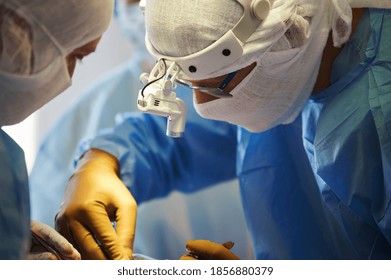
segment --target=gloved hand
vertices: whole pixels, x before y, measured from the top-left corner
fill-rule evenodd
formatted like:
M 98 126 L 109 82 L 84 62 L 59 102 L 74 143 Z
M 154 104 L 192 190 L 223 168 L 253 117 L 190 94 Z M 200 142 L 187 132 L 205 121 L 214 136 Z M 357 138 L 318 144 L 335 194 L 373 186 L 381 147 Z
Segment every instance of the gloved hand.
M 188 253 L 180 257 L 180 260 L 239 260 L 239 257 L 234 254 L 230 251 L 234 244 L 233 242 L 226 242 L 221 244 L 206 240 L 191 240 L 186 243 L 186 250 Z
M 31 230 L 32 238 L 30 252 L 28 255 L 28 259 L 33 260 L 58 260 L 62 259 L 65 260 L 80 260 L 80 254 L 67 240 L 51 227 L 43 223 L 36 221 L 31 221 Z
M 103 151 L 95 149 L 88 150 L 79 162 L 76 171 L 69 181 L 61 208 L 56 217 L 56 229 L 78 249 L 83 259 L 131 259 L 132 252 L 135 230 L 137 205 L 133 197 L 118 176 L 119 170 L 119 166 L 116 158 L 109 154 Z M 115 228 L 113 227 L 112 222 L 115 222 Z

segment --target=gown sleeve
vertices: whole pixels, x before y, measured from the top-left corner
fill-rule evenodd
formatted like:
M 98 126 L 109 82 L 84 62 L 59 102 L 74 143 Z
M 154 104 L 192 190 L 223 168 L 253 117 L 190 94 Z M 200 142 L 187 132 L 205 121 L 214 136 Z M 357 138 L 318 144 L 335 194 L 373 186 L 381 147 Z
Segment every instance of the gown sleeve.
M 100 131 L 96 137 L 82 142 L 77 158 L 87 150 L 93 148 L 103 150 L 115 156 L 120 164 L 120 175 L 122 180 L 134 196 L 138 203 L 154 198 L 166 196 L 173 190 L 184 192 L 193 192 L 214 184 L 233 179 L 236 175 L 236 126 L 223 122 L 207 120 L 199 117 L 190 103 L 191 93 L 187 92 L 183 98 L 188 107 L 187 120 L 184 136 L 180 138 L 171 138 L 165 135 L 166 125 L 166 118 L 138 112 L 127 113 L 117 116 L 117 125 L 112 128 Z

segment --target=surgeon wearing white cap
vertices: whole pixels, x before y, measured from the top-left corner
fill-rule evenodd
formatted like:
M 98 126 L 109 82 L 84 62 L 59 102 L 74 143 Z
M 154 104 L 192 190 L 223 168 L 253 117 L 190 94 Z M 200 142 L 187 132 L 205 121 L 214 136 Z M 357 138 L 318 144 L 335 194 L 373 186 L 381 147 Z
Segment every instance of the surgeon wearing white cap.
M 154 124 L 148 120 L 138 122 L 133 138 L 140 141 L 126 152 L 94 149 L 85 152 L 65 196 L 65 201 L 57 221 L 64 233 L 79 241 L 86 234 L 71 224 L 84 223 L 86 218 L 74 209 L 90 214 L 90 223 L 108 229 L 110 219 L 121 218 L 121 231 L 134 232 L 134 219 L 126 224 L 121 217 L 124 209 L 136 209 L 135 202 L 153 199 L 175 190 L 189 192 L 201 189 L 213 181 L 238 177 L 247 224 L 254 244 L 254 251 L 256 259 L 391 259 L 391 133 L 391 70 L 391 1 L 349 0 L 225 0 L 218 1 L 147 0 L 145 6 L 147 48 L 157 61 L 149 76 L 141 76 L 146 85 L 139 91 L 138 108 L 144 112 L 167 117 L 167 141 L 150 131 Z M 201 116 L 237 125 L 235 133 L 226 133 L 224 139 L 213 137 L 205 126 L 185 130 L 183 103 L 174 95 L 177 83 L 184 83 L 194 89 L 194 107 Z M 187 255 L 182 259 L 238 259 L 223 240 L 193 240 L 186 244 Z M 100 195 L 86 190 L 85 186 L 92 171 L 104 174 L 105 180 L 116 183 L 121 178 L 127 188 L 119 183 L 112 184 L 110 189 L 94 185 Z M 230 151 L 221 147 L 235 140 L 236 157 L 229 158 Z M 113 236 L 105 235 L 100 241 L 114 248 Z M 92 244 L 85 243 L 84 251 L 99 252 Z M 130 144 L 128 139 L 122 139 L 124 147 Z M 131 165 L 122 164 L 131 157 Z M 87 205 L 85 199 L 96 203 Z
M 145 28 L 144 17 L 139 5 L 139 1 L 119 0 L 116 4 L 114 18 L 124 37 L 128 40 L 131 48 L 126 49 L 126 54 L 131 54 L 130 58 L 98 78 L 87 87 L 51 128 L 41 145 L 35 158 L 35 162 L 29 176 L 30 188 L 31 218 L 54 226 L 54 218 L 60 207 L 67 183 L 74 171 L 74 158 L 93 145 L 98 149 L 103 147 L 107 148 L 109 144 L 101 142 L 102 146 L 93 138 L 96 134 L 99 140 L 103 132 L 113 148 L 122 147 L 122 141 L 116 139 L 125 138 L 136 130 L 134 119 L 146 116 L 142 112 L 138 112 L 135 100 L 140 86 L 139 78 L 141 73 L 150 71 L 154 65 L 154 61 L 145 46 Z M 251 243 L 246 230 L 243 212 L 236 180 L 193 194 L 175 193 L 167 198 L 140 204 L 137 210 L 137 224 L 134 245 L 135 252 L 159 259 L 176 259 L 187 240 L 203 238 L 229 240 L 235 240 L 234 252 L 244 258 L 252 253 Z M 182 86 L 177 89 L 177 94 L 188 104 L 187 123 L 208 122 L 213 129 L 230 126 L 218 121 L 207 120 L 199 116 L 192 107 L 191 89 Z M 165 129 L 166 118 L 154 117 L 161 128 Z M 214 221 L 218 221 L 219 227 L 209 227 Z M 173 212 L 179 213 L 175 217 L 171 216 Z M 230 226 L 234 223 L 237 225 L 234 229 Z M 51 184 L 47 183 L 49 177 Z
M 107 28 L 111 19 L 113 11 L 113 1 L 107 0 L 58 0 L 54 1 L 38 0 L 0 0 L 0 126 L 12 125 L 22 121 L 32 113 L 62 92 L 71 85 L 71 79 L 76 65 L 76 61 L 95 51 L 101 36 Z M 80 255 L 67 240 L 49 226 L 35 221 L 30 221 L 29 189 L 26 166 L 23 151 L 4 131 L 0 129 L 0 259 L 79 259 Z

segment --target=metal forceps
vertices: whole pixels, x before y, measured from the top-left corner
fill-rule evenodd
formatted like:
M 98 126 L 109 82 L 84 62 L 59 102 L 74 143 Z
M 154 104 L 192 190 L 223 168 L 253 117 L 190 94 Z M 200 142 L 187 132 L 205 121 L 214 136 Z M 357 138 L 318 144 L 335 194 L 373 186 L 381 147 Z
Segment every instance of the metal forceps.
M 35 241 L 42 246 L 48 251 L 55 255 L 59 260 L 65 260 L 69 259 L 69 258 L 63 255 L 57 250 L 48 244 L 46 240 L 45 240 L 34 232 L 32 231 L 31 230 L 31 234 L 34 241 Z

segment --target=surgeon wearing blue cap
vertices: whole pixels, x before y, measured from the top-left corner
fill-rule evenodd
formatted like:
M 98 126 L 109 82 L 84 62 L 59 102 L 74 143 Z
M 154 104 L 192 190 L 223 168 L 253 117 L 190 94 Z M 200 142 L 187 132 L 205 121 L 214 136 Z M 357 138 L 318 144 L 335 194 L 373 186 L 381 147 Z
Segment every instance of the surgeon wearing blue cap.
M 390 175 L 391 145 L 390 133 L 391 67 L 390 34 L 391 26 L 391 1 L 335 0 L 326 1 L 306 0 L 229 0 L 219 1 L 149 0 L 145 3 L 146 46 L 157 62 L 139 93 L 138 107 L 147 114 L 134 121 L 132 134 L 117 140 L 123 147 L 112 148 L 112 138 L 101 135 L 99 149 L 94 141 L 82 152 L 75 172 L 68 185 L 64 201 L 56 221 L 57 227 L 81 252 L 97 258 L 103 257 L 95 237 L 112 258 L 121 258 L 120 250 L 129 255 L 132 251 L 132 238 L 122 238 L 134 235 L 137 204 L 163 196 L 175 190 L 194 192 L 212 183 L 238 177 L 246 220 L 253 240 L 256 259 L 391 259 L 391 179 Z M 178 121 L 186 109 L 175 94 L 175 87 L 183 82 L 194 90 L 194 106 L 198 113 L 205 118 L 237 125 L 226 130 Z M 184 259 L 238 259 L 221 240 L 190 240 L 186 247 L 188 254 Z M 168 137 L 162 138 L 163 131 L 149 114 L 166 115 Z M 109 231 L 113 219 L 118 223 L 117 231 Z

